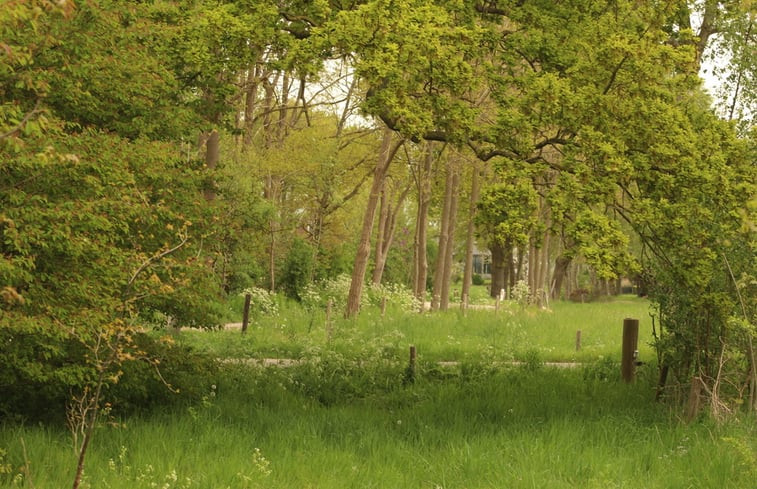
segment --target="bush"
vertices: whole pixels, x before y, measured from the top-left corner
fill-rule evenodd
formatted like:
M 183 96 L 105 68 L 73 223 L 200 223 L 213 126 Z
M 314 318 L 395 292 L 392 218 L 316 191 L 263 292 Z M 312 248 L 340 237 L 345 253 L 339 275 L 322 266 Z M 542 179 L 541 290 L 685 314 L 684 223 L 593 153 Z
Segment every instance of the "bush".
M 110 403 L 118 414 L 145 410 L 178 402 L 197 402 L 207 393 L 215 382 L 218 366 L 215 360 L 188 347 L 176 344 L 171 340 L 170 336 L 164 336 L 156 339 L 146 334 L 137 337 L 137 348 L 146 354 L 151 361 L 138 361 L 126 362 L 123 366 L 123 374 L 118 383 L 111 385 L 105 395 L 105 401 Z
M 367 300 L 369 304 L 379 307 L 385 298 L 388 305 L 399 309 L 403 311 L 411 312 L 420 310 L 421 302 L 415 297 L 410 289 L 403 285 L 399 284 L 381 284 L 369 286 L 367 290 Z
M 248 293 L 251 297 L 250 304 L 250 310 L 251 314 L 260 314 L 268 316 L 278 316 L 278 305 L 275 300 L 275 295 L 263 289 L 256 287 L 252 287 L 244 290 L 239 296 L 245 297 Z
M 152 363 L 142 360 L 124 361 L 120 367 L 123 373 L 115 384 L 108 384 L 103 396 L 117 414 L 142 410 L 174 402 L 198 400 L 208 388 L 217 369 L 215 361 L 188 348 L 174 344 L 167 335 L 158 340 L 145 332 L 135 336 L 134 350 L 140 352 L 139 357 L 152 359 Z M 3 417 L 35 421 L 40 420 L 62 422 L 66 406 L 71 400 L 72 393 L 80 391 L 94 373 L 84 360 L 87 353 L 79 342 L 67 340 L 56 344 L 55 348 L 61 356 L 49 360 L 55 367 L 32 376 L 22 368 L 6 368 L 0 386 L 0 413 Z M 22 335 L 17 335 L 16 342 L 22 341 Z M 38 349 L 41 344 L 37 343 L 33 346 Z
M 333 308 L 342 309 L 345 307 L 350 287 L 351 277 L 345 274 L 342 274 L 334 278 L 328 279 L 323 279 L 309 284 L 304 287 L 301 293 L 301 301 L 304 307 L 310 310 L 321 309 L 325 309 L 330 301 Z M 362 305 L 367 305 L 367 298 L 365 293 L 362 298 Z
M 285 292 L 288 297 L 301 301 L 301 294 L 307 283 L 311 280 L 313 269 L 313 248 L 307 243 L 301 239 L 295 239 L 284 262 L 281 273 L 280 282 L 281 289 Z

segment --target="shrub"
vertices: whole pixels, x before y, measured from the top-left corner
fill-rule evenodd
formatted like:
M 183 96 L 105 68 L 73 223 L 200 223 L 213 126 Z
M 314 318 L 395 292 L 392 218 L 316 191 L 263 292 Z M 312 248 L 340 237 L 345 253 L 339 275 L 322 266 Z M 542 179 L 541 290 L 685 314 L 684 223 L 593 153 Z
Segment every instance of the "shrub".
M 334 278 L 328 279 L 323 279 L 309 284 L 304 287 L 301 293 L 301 302 L 308 310 L 321 309 L 325 309 L 330 300 L 333 307 L 340 309 L 346 308 L 346 302 L 349 292 L 351 277 L 345 274 L 342 274 Z M 362 298 L 363 305 L 367 305 L 367 298 L 365 293 Z
M 530 289 L 528 285 L 525 281 L 521 280 L 514 285 L 512 289 L 511 294 L 512 299 L 522 306 L 524 307 L 530 304 L 532 296 Z
M 245 297 L 248 293 L 251 297 L 250 304 L 250 310 L 251 314 L 260 314 L 268 316 L 278 316 L 278 305 L 275 300 L 275 295 L 264 289 L 257 287 L 251 287 L 244 290 L 239 296 Z
M 388 304 L 403 311 L 411 312 L 419 310 L 421 305 L 419 300 L 415 297 L 410 289 L 401 284 L 381 284 L 369 286 L 367 290 L 367 299 L 369 304 L 376 306 L 380 306 L 385 297 Z
M 123 374 L 117 383 L 111 386 L 105 396 L 117 413 L 140 411 L 177 402 L 195 402 L 201 399 L 214 383 L 218 368 L 215 360 L 188 347 L 176 344 L 167 336 L 155 338 L 146 334 L 137 336 L 137 346 L 151 361 L 138 361 L 126 362 L 123 366 Z
M 281 289 L 285 292 L 288 297 L 301 301 L 301 294 L 306 285 L 312 277 L 314 252 L 311 246 L 301 239 L 295 239 L 285 260 L 283 266 L 280 279 Z

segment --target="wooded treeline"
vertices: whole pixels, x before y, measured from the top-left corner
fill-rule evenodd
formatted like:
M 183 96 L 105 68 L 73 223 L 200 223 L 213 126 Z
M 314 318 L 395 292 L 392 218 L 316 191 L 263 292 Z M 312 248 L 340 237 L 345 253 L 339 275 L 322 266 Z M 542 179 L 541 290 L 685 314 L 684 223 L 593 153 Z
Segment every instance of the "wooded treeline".
M 750 2 L 690 2 L 413 0 L 319 1 L 206 0 L 98 1 L 5 0 L 0 15 L 0 220 L 3 368 L 1 386 L 31 385 L 39 395 L 117 381 L 120 362 L 143 355 L 133 339 L 141 323 L 161 317 L 183 325 L 209 326 L 221 320 L 219 305 L 226 295 L 256 285 L 297 299 L 306 283 L 347 273 L 353 278 L 345 316 L 357 315 L 364 283 L 401 282 L 437 310 L 450 307 L 450 283 L 463 280 L 463 296 L 472 281 L 472 249 L 490 250 L 492 295 L 523 281 L 538 302 L 569 296 L 578 290 L 610 292 L 622 276 L 642 282 L 656 304 L 660 369 L 684 387 L 693 376 L 704 378 L 716 409 L 721 387 L 757 406 L 755 365 L 754 204 L 754 10 Z M 719 117 L 701 86 L 700 67 L 711 47 L 733 53 L 724 84 L 726 119 Z M 725 370 L 741 379 L 723 388 Z M 695 8 L 701 21 L 691 26 Z

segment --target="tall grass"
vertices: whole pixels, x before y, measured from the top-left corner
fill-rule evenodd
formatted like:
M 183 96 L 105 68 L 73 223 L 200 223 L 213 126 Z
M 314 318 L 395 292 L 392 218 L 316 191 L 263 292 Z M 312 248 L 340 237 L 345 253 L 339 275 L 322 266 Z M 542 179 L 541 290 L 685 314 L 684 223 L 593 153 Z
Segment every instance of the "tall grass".
M 656 368 L 650 364 L 640 367 L 637 381 L 631 385 L 620 382 L 618 364 L 622 319 L 634 316 L 642 321 L 642 357 L 651 356 L 646 302 L 632 297 L 606 303 L 586 304 L 556 303 L 549 312 L 535 309 L 468 310 L 429 315 L 365 311 L 357 321 L 333 320 L 330 339 L 319 311 L 309 317 L 301 308 L 284 309 L 279 318 L 261 318 L 244 337 L 239 331 L 179 332 L 176 337 L 216 357 L 292 356 L 308 360 L 288 367 L 257 367 L 245 362 L 223 362 L 201 402 L 164 408 L 121 419 L 103 419 L 89 452 L 85 476 L 88 487 L 117 489 L 228 488 L 648 488 L 752 488 L 757 477 L 757 422 L 745 415 L 718 425 L 704 418 L 688 424 L 679 421 L 675 408 L 653 402 Z M 64 426 L 4 424 L 0 426 L 0 487 L 64 488 L 72 481 L 76 458 Z M 407 373 L 407 346 L 417 345 L 419 357 L 415 376 Z M 583 362 L 581 367 L 563 369 L 546 366 L 544 360 L 575 360 Z M 582 329 L 583 350 L 575 352 L 575 329 Z M 458 360 L 454 366 L 440 365 L 438 360 Z M 525 360 L 516 367 L 507 359 Z
M 441 378 L 422 374 L 415 384 L 364 390 L 360 396 L 326 405 L 298 385 L 306 371 L 230 366 L 217 385 L 217 395 L 190 409 L 160 412 L 101 427 L 92 450 L 86 475 L 90 488 L 386 488 L 608 488 L 752 488 L 757 473 L 754 419 L 717 426 L 704 420 L 689 426 L 681 423 L 664 407 L 650 402 L 650 388 L 645 378 L 633 386 L 605 380 L 588 370 L 500 368 L 490 369 L 482 365 L 478 371 Z M 74 459 L 65 431 L 39 427 L 5 428 L 0 431 L 0 445 L 10 450 L 6 459 L 15 474 L 22 461 L 19 438 L 24 439 L 36 488 L 65 487 L 70 479 Z M 12 474 L 0 477 L 0 487 L 13 487 Z

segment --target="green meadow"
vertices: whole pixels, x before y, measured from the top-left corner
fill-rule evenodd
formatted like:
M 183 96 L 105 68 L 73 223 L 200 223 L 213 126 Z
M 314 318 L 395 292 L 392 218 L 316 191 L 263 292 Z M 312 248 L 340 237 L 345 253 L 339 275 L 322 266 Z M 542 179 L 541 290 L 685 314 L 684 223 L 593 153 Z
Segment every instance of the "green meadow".
M 238 330 L 173 333 L 177 342 L 224 361 L 204 381 L 206 393 L 200 400 L 163 406 L 147 411 L 102 417 L 87 460 L 84 479 L 90 488 L 565 488 L 753 488 L 757 477 L 757 425 L 752 417 L 736 416 L 718 424 L 706 417 L 684 423 L 679 406 L 654 401 L 656 370 L 651 346 L 651 321 L 646 300 L 623 296 L 615 301 L 589 304 L 554 303 L 549 310 L 509 307 L 418 315 L 365 310 L 357 321 L 331 320 L 327 327 L 324 314 L 283 308 L 277 320 L 258 318 L 244 336 Z M 60 488 L 71 486 L 76 462 L 71 435 L 62 424 L 5 423 L 0 429 L 0 487 Z M 631 316 L 641 320 L 640 348 L 643 364 L 633 385 L 621 382 L 619 372 L 622 319 Z M 289 366 L 260 367 L 250 360 L 267 357 L 299 360 Z M 408 368 L 408 346 L 415 345 L 419 354 L 415 371 Z M 550 367 L 546 362 L 580 362 L 571 368 Z M 576 351 L 575 332 L 582 330 L 582 350 Z
M 388 307 L 383 317 L 378 309 L 368 309 L 354 320 L 342 320 L 337 310 L 327 319 L 325 311 L 307 311 L 288 303 L 281 305 L 282 313 L 277 317 L 252 318 L 246 335 L 241 335 L 238 328 L 207 332 L 183 330 L 177 340 L 200 350 L 227 358 L 300 358 L 313 348 L 320 349 L 326 347 L 351 353 L 361 345 L 377 343 L 400 354 L 411 345 L 415 345 L 421 357 L 430 361 L 461 361 L 475 359 L 518 361 L 533 357 L 550 362 L 587 362 L 619 356 L 623 318 L 634 318 L 640 320 L 639 347 L 641 360 L 654 361 L 652 347 L 652 322 L 648 300 L 628 295 L 611 301 L 586 304 L 555 302 L 548 308 L 522 307 L 506 300 L 498 309 L 492 301 L 469 308 L 465 313 L 454 303 L 446 313 L 422 314 L 403 314 Z M 581 331 L 581 350 L 576 350 L 577 331 Z M 241 300 L 237 300 L 231 312 L 241 311 Z M 230 315 L 236 321 L 241 321 L 241 315 Z

